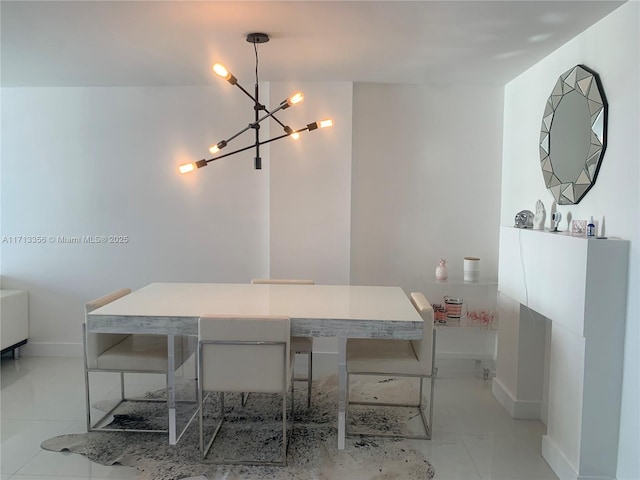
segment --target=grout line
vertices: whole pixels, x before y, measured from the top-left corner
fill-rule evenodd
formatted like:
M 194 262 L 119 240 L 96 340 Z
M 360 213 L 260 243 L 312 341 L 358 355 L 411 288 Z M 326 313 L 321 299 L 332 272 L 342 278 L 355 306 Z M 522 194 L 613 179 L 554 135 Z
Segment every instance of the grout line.
M 484 480 L 479 468 L 470 452 L 468 447 L 464 438 L 465 434 L 461 434 L 460 437 L 464 446 L 465 450 L 469 456 L 469 457 L 480 480 Z

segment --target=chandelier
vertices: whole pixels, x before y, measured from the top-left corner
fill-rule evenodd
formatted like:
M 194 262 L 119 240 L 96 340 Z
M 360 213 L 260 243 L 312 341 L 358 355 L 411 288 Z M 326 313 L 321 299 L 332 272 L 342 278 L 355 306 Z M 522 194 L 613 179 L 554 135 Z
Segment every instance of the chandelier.
M 179 166 L 180 173 L 184 174 L 206 166 L 211 162 L 254 148 L 255 152 L 254 163 L 255 169 L 261 169 L 260 146 L 287 137 L 298 139 L 302 132 L 315 130 L 321 128 L 331 127 L 333 123 L 331 119 L 327 119 L 311 123 L 299 129 L 295 130 L 282 122 L 274 115 L 278 112 L 302 103 L 304 99 L 302 92 L 296 92 L 282 102 L 274 109 L 270 111 L 266 106 L 260 103 L 259 98 L 258 71 L 258 53 L 257 44 L 269 42 L 269 36 L 264 33 L 251 33 L 247 35 L 246 40 L 254 45 L 255 59 L 255 83 L 253 95 L 239 84 L 237 78 L 228 71 L 223 65 L 217 63 L 212 67 L 215 73 L 237 87 L 253 101 L 254 121 L 230 137 L 210 146 L 209 150 L 211 154 L 216 154 L 226 147 L 230 142 L 249 130 L 254 130 L 255 137 L 253 144 L 238 149 L 225 154 L 218 155 L 212 158 L 184 164 Z M 268 118 L 272 119 L 282 127 L 284 134 L 265 140 L 260 140 L 260 123 Z

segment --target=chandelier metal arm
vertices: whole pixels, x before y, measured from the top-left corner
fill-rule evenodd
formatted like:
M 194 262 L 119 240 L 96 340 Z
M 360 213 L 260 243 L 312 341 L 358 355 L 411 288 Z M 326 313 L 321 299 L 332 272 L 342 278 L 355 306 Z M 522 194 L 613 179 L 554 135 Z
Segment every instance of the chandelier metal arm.
M 206 164 L 241 152 L 246 151 L 252 148 L 267 144 L 280 139 L 290 136 L 290 133 L 286 133 L 270 139 L 256 143 L 250 145 L 222 155 L 220 155 L 210 159 L 202 160 L 199 162 L 203 162 Z M 300 133 L 309 130 L 308 126 L 298 130 L 292 131 L 292 133 Z M 202 167 L 206 165 L 201 164 Z
M 253 124 L 249 124 L 248 126 L 238 132 L 227 139 L 225 141 L 227 144 L 234 139 L 238 137 L 238 136 L 252 128 Z
M 250 145 L 222 155 L 209 159 L 205 160 L 206 163 L 209 163 L 213 161 L 217 160 L 254 148 L 274 141 L 286 137 L 290 134 L 284 134 L 274 138 L 256 143 Z
M 245 132 L 252 128 L 255 128 L 255 125 L 270 117 L 270 116 L 275 120 L 284 128 L 286 128 L 286 126 L 275 117 L 274 117 L 272 113 L 259 118 L 256 123 L 252 123 L 227 139 L 223 141 L 226 145 L 227 144 Z
M 287 106 L 285 102 L 284 106 L 282 105 L 281 105 L 271 112 L 265 109 L 265 111 L 268 113 L 262 117 L 258 119 L 256 123 L 259 123 L 268 118 L 271 117 L 275 120 L 284 128 L 286 126 L 283 124 L 273 115 L 276 113 L 280 110 Z
M 272 111 L 268 110 L 265 105 L 260 104 L 256 97 L 252 95 L 237 82 L 234 84 L 254 102 L 254 109 L 259 110 L 264 110 L 268 115 L 262 118 L 264 119 L 269 117 L 267 116 L 272 116 L 273 119 L 284 128 L 286 126 L 276 117 L 272 115 L 282 109 L 289 106 L 285 103 L 284 105 L 281 104 L 278 108 Z
M 257 99 L 243 87 L 238 83 L 236 81 L 235 85 L 244 93 L 255 103 L 253 104 L 259 105 L 259 103 Z
M 269 114 L 273 120 L 274 120 L 283 128 L 285 128 L 285 125 L 274 115 L 272 115 L 280 109 L 280 108 L 277 109 L 273 111 L 275 112 L 269 112 L 269 111 L 265 109 Z
M 250 124 L 246 127 L 242 129 L 224 141 L 225 145 L 229 143 L 243 133 L 247 131 L 252 128 L 255 128 L 256 125 L 270 117 L 272 118 L 285 129 L 286 127 L 281 121 L 273 115 L 280 110 L 284 109 L 288 104 L 284 103 L 274 110 L 270 112 L 265 109 L 267 114 L 257 119 L 255 123 Z

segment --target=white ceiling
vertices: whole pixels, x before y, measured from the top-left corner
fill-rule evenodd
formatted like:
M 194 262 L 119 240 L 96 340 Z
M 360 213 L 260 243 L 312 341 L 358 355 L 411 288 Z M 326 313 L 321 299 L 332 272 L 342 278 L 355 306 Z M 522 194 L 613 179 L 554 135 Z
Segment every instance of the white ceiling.
M 205 85 L 216 81 L 211 71 L 211 64 L 221 61 L 246 87 L 253 83 L 254 56 L 253 45 L 245 41 L 246 33 L 267 32 L 273 40 L 258 47 L 260 63 L 260 80 L 301 80 L 400 83 L 479 83 L 504 84 L 625 2 L 615 1 L 206 1 L 2 1 L 1 6 L 1 86 L 148 86 Z

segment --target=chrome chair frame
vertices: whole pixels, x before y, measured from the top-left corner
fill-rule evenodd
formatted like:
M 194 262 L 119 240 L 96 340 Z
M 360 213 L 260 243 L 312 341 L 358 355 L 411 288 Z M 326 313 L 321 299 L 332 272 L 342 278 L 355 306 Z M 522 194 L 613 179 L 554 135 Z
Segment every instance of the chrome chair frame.
M 308 351 L 295 351 L 296 355 L 307 355 L 307 373 L 306 377 L 296 377 L 294 374 L 293 381 L 303 382 L 307 382 L 307 408 L 311 407 L 312 378 L 313 360 L 313 354 L 312 349 Z
M 357 435 L 361 436 L 384 437 L 414 439 L 431 440 L 432 436 L 434 393 L 436 374 L 435 358 L 436 346 L 436 329 L 433 328 L 431 355 L 431 372 L 427 375 L 410 374 L 382 372 L 365 372 L 349 373 L 347 370 L 346 385 L 347 406 L 345 414 L 345 434 L 349 436 Z M 357 432 L 349 429 L 348 416 L 348 405 L 386 406 L 393 407 L 402 407 L 417 408 L 421 417 L 425 433 L 424 435 L 415 435 L 397 434 L 382 432 Z M 419 378 L 420 383 L 418 404 L 374 402 L 363 402 L 365 401 L 351 402 L 349 399 L 349 380 L 352 375 L 367 375 L 396 378 Z M 424 411 L 423 383 L 425 378 L 430 378 L 429 416 L 427 420 Z M 418 308 L 415 302 L 414 307 Z M 412 303 L 414 298 L 412 293 Z
M 165 375 L 165 388 L 169 388 L 169 377 L 168 372 L 161 372 L 154 370 L 132 369 L 123 370 L 117 369 L 93 368 L 89 368 L 88 363 L 88 354 L 86 318 L 86 314 L 117 299 L 130 293 L 131 289 L 122 289 L 85 305 L 85 322 L 82 326 L 85 391 L 86 425 L 88 432 L 100 431 L 105 432 L 157 433 L 169 433 L 168 425 L 166 429 L 131 429 L 109 428 L 102 425 L 109 416 L 125 401 L 132 402 L 163 403 L 167 403 L 167 410 L 169 407 L 169 399 L 127 398 L 125 390 L 125 373 Z M 114 406 L 97 420 L 93 424 L 91 414 L 91 410 L 90 373 L 120 373 L 120 398 Z M 90 304 L 115 294 L 119 295 L 104 303 L 92 306 Z M 177 437 L 176 442 L 184 434 L 190 423 L 190 420 Z M 197 383 L 194 390 L 197 398 Z M 124 338 L 129 335 L 123 335 Z M 184 401 L 186 404 L 190 401 Z
M 85 390 L 86 412 L 87 432 L 100 431 L 123 432 L 165 433 L 168 433 L 168 428 L 160 430 L 150 429 L 117 429 L 98 426 L 108 417 L 125 401 L 146 402 L 164 402 L 168 404 L 168 400 L 157 399 L 127 398 L 125 394 L 125 388 L 124 373 L 135 373 L 152 374 L 161 375 L 157 371 L 139 370 L 126 372 L 121 370 L 103 369 L 93 369 L 88 367 L 86 348 L 86 325 L 83 325 L 84 368 L 85 376 Z M 92 423 L 91 416 L 91 406 L 89 376 L 90 372 L 111 373 L 120 373 L 120 398 L 117 404 L 108 411 L 94 423 Z M 165 374 L 165 382 L 168 382 L 168 374 Z
M 432 431 L 435 377 L 435 367 L 433 367 L 430 375 L 393 374 L 374 372 L 359 372 L 356 374 L 352 374 L 347 373 L 347 405 L 383 406 L 394 407 L 402 407 L 417 408 L 421 418 L 426 435 L 414 435 L 396 434 L 381 432 L 369 433 L 371 432 L 358 432 L 349 429 L 348 416 L 348 407 L 346 417 L 346 436 L 363 436 L 431 440 L 432 438 Z M 420 378 L 419 399 L 418 404 L 405 404 L 378 402 L 371 402 L 361 401 L 353 402 L 349 400 L 349 381 L 351 375 L 373 376 L 411 378 Z M 424 411 L 423 383 L 425 378 L 430 378 L 430 384 L 429 415 L 427 420 Z M 432 361 L 435 366 L 435 329 L 434 331 Z

